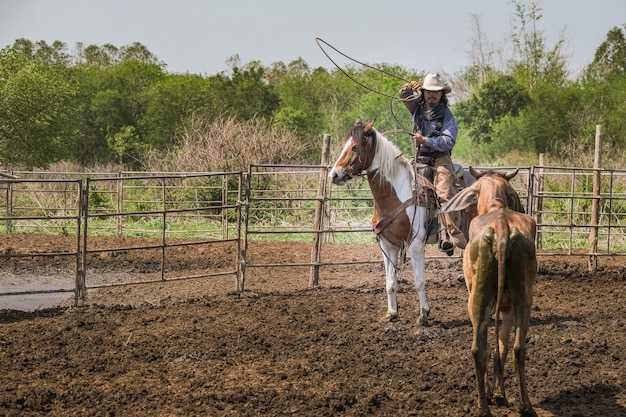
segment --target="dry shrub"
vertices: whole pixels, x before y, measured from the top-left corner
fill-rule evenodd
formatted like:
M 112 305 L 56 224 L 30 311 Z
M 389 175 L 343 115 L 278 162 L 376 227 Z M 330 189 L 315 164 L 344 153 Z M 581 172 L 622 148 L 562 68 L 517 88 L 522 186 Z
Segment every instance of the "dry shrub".
M 592 168 L 594 165 L 594 157 L 595 152 L 593 146 L 577 142 L 571 142 L 560 147 L 559 152 L 550 152 L 545 154 L 544 159 L 544 165 L 550 166 Z M 601 166 L 606 169 L 623 169 L 625 161 L 624 150 L 611 144 L 607 143 L 603 145 L 601 155 Z M 535 164 L 539 164 L 538 160 Z
M 95 163 L 87 167 L 74 162 L 64 161 L 58 161 L 50 165 L 46 171 L 50 172 L 69 173 L 73 172 L 78 173 L 116 173 L 124 169 L 117 164 L 109 163 L 105 164 L 101 163 Z
M 249 164 L 289 164 L 298 163 L 304 147 L 292 133 L 286 130 L 275 131 L 270 128 L 259 118 L 244 122 L 237 122 L 233 119 L 227 118 L 220 118 L 212 122 L 201 116 L 194 116 L 191 120 L 188 128 L 180 136 L 178 142 L 180 146 L 165 153 L 151 154 L 146 161 L 146 168 L 150 171 L 205 171 L 209 172 L 228 171 L 244 171 L 248 169 Z

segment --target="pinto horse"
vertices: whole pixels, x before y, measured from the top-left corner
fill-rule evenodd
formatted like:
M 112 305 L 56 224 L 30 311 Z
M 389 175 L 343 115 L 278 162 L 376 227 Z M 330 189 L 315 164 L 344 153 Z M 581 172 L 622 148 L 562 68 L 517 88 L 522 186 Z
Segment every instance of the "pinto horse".
M 359 117 L 354 126 L 348 133 L 344 141 L 342 150 L 329 175 L 335 185 L 343 185 L 352 178 L 362 176 L 367 178 L 374 200 L 373 226 L 383 254 L 386 277 L 386 290 L 388 302 L 387 314 L 380 321 L 393 321 L 398 319 L 397 291 L 398 287 L 397 276 L 398 262 L 405 249 L 410 253 L 414 277 L 414 285 L 418 293 L 420 304 L 419 324 L 427 327 L 430 310 L 425 291 L 425 244 L 430 243 L 437 243 L 438 229 L 436 222 L 437 216 L 433 207 L 434 191 L 432 184 L 423 175 L 418 175 L 408 159 L 404 157 L 396 146 L 373 128 L 374 120 L 365 126 Z

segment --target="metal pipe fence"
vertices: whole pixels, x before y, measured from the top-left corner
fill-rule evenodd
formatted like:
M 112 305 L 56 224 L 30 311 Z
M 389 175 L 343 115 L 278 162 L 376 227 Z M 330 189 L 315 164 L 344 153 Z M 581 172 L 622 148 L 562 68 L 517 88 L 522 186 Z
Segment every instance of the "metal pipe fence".
M 0 179 L 0 230 L 4 231 L 5 245 L 0 247 L 0 261 L 19 259 L 29 263 L 40 257 L 72 259 L 74 272 L 62 291 L 73 291 L 75 306 L 85 303 L 87 290 L 109 286 L 141 284 L 195 278 L 232 276 L 235 291 L 244 291 L 247 274 L 254 268 L 278 268 L 305 267 L 311 270 L 310 286 L 317 284 L 320 269 L 338 266 L 382 262 L 382 258 L 341 261 L 333 260 L 333 244 L 376 244 L 371 223 L 373 201 L 366 181 L 356 179 L 347 186 L 333 186 L 326 178 L 330 167 L 323 165 L 250 165 L 248 172 L 194 173 L 145 173 L 131 172 L 96 174 L 64 173 L 14 173 L 19 179 Z M 619 256 L 626 254 L 626 170 L 531 166 L 495 168 L 504 172 L 519 167 L 519 173 L 511 182 L 525 204 L 527 212 L 538 221 L 537 244 L 540 256 L 560 255 Z M 154 259 L 154 270 L 122 277 L 107 277 L 95 267 L 101 257 L 120 253 Z M 198 247 L 216 248 L 225 254 L 220 266 L 194 270 L 171 266 L 171 252 L 191 250 Z M 272 258 L 255 257 L 256 243 L 266 240 L 311 243 L 311 258 L 288 261 L 278 253 Z M 61 250 L 42 247 L 28 253 L 19 253 L 11 248 L 11 237 L 24 236 L 65 236 L 67 242 Z M 45 293 L 50 289 L 16 292 L 0 288 L 0 296 L 24 293 Z M 590 230 L 597 231 L 597 246 L 591 246 L 589 240 Z M 599 172 L 599 179 L 594 187 L 593 176 Z M 598 207 L 596 214 L 591 210 L 595 203 Z
M 68 259 L 74 261 L 73 277 L 68 277 L 71 283 L 52 289 L 37 289 L 35 293 L 60 292 L 74 292 L 74 299 L 78 300 L 81 295 L 79 291 L 79 271 L 81 223 L 81 193 L 83 181 L 79 179 L 17 179 L 3 178 L 0 182 L 0 211 L 5 214 L 0 217 L 0 223 L 4 223 L 5 236 L 20 233 L 33 234 L 54 234 L 66 236 L 70 239 L 63 239 L 61 246 L 55 246 L 51 250 L 42 245 L 33 251 L 23 252 L 10 239 L 4 239 L 5 244 L 0 253 L 0 259 L 10 262 L 18 260 L 22 263 L 28 260 L 35 261 L 43 258 Z M 12 290 L 0 289 L 0 296 L 29 294 L 34 291 L 24 289 Z

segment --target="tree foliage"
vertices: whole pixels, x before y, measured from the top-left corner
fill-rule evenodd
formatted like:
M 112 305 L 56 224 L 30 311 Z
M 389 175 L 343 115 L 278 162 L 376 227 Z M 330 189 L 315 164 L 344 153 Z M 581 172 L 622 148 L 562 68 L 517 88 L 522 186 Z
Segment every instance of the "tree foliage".
M 66 145 L 74 143 L 79 136 L 78 127 L 75 121 L 75 110 L 73 99 L 76 93 L 76 86 L 71 80 L 63 67 L 66 59 L 62 52 L 62 43 L 49 47 L 40 43 L 36 44 L 23 40 L 17 40 L 14 48 L 0 51 L 0 129 L 0 156 L 6 167 L 45 167 L 52 162 L 68 157 Z
M 468 126 L 468 137 L 476 144 L 492 142 L 497 124 L 504 118 L 508 116 L 517 117 L 523 109 L 529 105 L 531 100 L 526 88 L 518 83 L 511 75 L 503 75 L 496 78 L 488 79 L 479 90 L 473 93 L 470 99 L 459 103 L 455 108 L 458 121 Z
M 263 136 L 281 145 L 281 137 L 289 137 L 289 151 L 281 152 L 279 147 L 267 144 L 247 157 L 252 160 L 319 163 L 323 134 L 330 134 L 337 145 L 358 116 L 375 121 L 377 129 L 391 137 L 400 148 L 412 153 L 408 132 L 411 128 L 410 116 L 397 97 L 397 89 L 410 80 L 421 80 L 428 67 L 419 72 L 384 63 L 367 65 L 354 64 L 344 68 L 311 68 L 302 58 L 264 66 L 256 61 L 241 63 L 237 54 L 228 59 L 230 70 L 211 75 L 167 73 L 165 64 L 139 42 L 124 46 L 77 44 L 72 53 L 63 42 L 19 40 L 0 50 L 0 164 L 7 168 L 43 168 L 59 161 L 69 161 L 85 167 L 111 163 L 123 168 L 144 169 L 154 164 L 154 155 L 173 155 L 189 148 L 191 133 L 217 144 L 220 138 L 201 130 L 218 128 L 232 133 L 231 123 L 264 131 Z M 452 106 L 461 128 L 454 157 L 476 164 L 543 152 L 576 152 L 592 146 L 596 124 L 604 124 L 605 143 L 622 154 L 626 140 L 626 48 L 625 25 L 610 30 L 583 74 L 577 80 L 569 77 L 561 40 L 549 45 L 540 27 L 542 11 L 534 1 L 527 5 L 514 0 L 514 32 L 507 44 L 495 49 L 480 30 L 480 20 L 475 16 L 476 32 L 470 67 L 446 80 L 453 87 Z M 245 147 L 246 135 L 237 133 L 232 149 L 249 152 L 257 148 Z M 223 168 L 237 166 L 236 151 Z M 220 142 L 225 149 L 231 149 L 229 142 Z
M 626 73 L 626 37 L 623 30 L 626 29 L 626 24 L 621 28 L 615 27 L 608 32 L 606 39 L 597 49 L 594 55 L 594 59 L 587 69 L 586 73 L 588 79 L 599 81 L 608 81 L 612 76 L 621 77 Z
M 468 99 L 460 102 L 455 107 L 462 134 L 468 145 L 461 145 L 460 150 L 464 157 L 477 163 L 501 159 L 507 155 L 550 153 L 560 156 L 586 149 L 588 153 L 594 143 L 595 125 L 605 124 L 605 135 L 612 146 L 620 142 L 623 147 L 626 141 L 626 131 L 616 110 L 624 108 L 624 71 L 620 64 L 624 64 L 624 35 L 617 27 L 607 34 L 607 40 L 601 44 L 596 53 L 594 61 L 588 68 L 584 76 L 577 80 L 569 79 L 566 67 L 566 57 L 561 53 L 562 38 L 550 47 L 540 28 L 541 10 L 534 1 L 527 6 L 514 1 L 516 22 L 511 40 L 513 53 L 507 61 L 507 65 L 494 72 L 492 67 L 482 70 L 473 67 L 460 77 L 471 81 L 466 83 L 476 87 Z M 489 74 L 478 82 L 475 74 Z

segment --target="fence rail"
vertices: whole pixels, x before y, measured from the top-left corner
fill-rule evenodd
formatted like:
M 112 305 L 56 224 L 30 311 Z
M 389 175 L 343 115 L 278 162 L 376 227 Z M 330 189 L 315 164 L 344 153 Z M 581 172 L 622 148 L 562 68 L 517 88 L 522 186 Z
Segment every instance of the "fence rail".
M 4 226 L 5 246 L 0 245 L 0 260 L 17 259 L 34 262 L 41 257 L 73 259 L 73 271 L 62 291 L 74 291 L 74 305 L 85 304 L 87 289 L 106 286 L 139 284 L 195 278 L 232 277 L 235 291 L 244 291 L 247 274 L 255 267 L 310 267 L 310 285 L 316 285 L 322 267 L 344 264 L 380 263 L 381 259 L 355 260 L 351 262 L 323 261 L 325 249 L 335 243 L 355 243 L 376 244 L 371 229 L 372 198 L 366 181 L 356 179 L 347 186 L 337 187 L 328 182 L 328 165 L 250 165 L 248 172 L 190 173 L 52 173 L 12 172 L 17 178 L 0 178 L 0 227 Z M 511 182 L 524 202 L 528 213 L 537 220 L 537 245 L 540 255 L 563 254 L 596 257 L 605 255 L 618 256 L 626 254 L 626 170 L 531 166 L 496 168 L 500 170 L 519 168 L 519 173 Z M 141 254 L 154 258 L 155 270 L 126 279 L 103 279 L 94 267 L 99 257 L 120 252 Z M 311 259 L 287 263 L 277 253 L 275 259 L 254 263 L 251 242 L 270 239 L 311 243 Z M 229 255 L 218 266 L 196 270 L 169 267 L 169 252 L 191 250 L 199 247 L 215 247 Z M 10 238 L 19 235 L 47 236 L 58 235 L 66 237 L 63 248 L 48 249 L 44 246 L 28 253 L 17 253 L 10 245 Z M 42 294 L 51 289 L 32 289 L 16 291 L 0 287 L 0 296 L 25 293 Z M 589 241 L 594 231 L 596 242 Z M 104 236 L 116 239 L 103 241 Z

